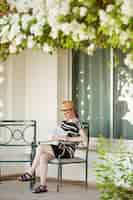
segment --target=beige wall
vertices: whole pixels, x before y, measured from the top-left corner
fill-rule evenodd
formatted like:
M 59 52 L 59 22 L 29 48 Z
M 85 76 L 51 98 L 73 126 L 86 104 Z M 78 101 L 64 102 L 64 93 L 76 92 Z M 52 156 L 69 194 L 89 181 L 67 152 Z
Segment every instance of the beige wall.
M 34 52 L 33 50 L 32 54 L 29 50 L 29 52 L 26 52 L 26 109 L 25 107 L 26 113 L 26 119 L 36 119 L 38 123 L 38 140 L 44 140 L 47 138 L 49 131 L 51 128 L 56 126 L 57 120 L 57 53 L 52 54 L 54 55 L 45 54 L 40 51 Z
M 37 120 L 38 124 L 38 139 L 46 138 L 48 130 L 48 128 L 52 126 L 55 127 L 57 122 L 57 55 L 56 51 L 53 55 L 45 54 L 40 51 L 26 51 L 21 54 L 16 56 L 12 56 L 4 63 L 6 72 L 5 75 L 5 82 L 3 86 L 5 89 L 3 96 L 4 100 L 4 119 L 33 119 Z

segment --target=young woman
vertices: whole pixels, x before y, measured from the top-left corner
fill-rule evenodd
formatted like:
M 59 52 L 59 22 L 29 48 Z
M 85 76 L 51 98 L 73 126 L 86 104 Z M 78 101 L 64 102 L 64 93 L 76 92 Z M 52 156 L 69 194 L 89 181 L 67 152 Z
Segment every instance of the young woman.
M 57 129 L 57 134 L 54 135 L 49 138 L 50 141 L 58 141 L 57 145 L 50 144 L 52 145 L 41 144 L 38 146 L 34 160 L 32 165 L 30 169 L 21 176 L 19 177 L 19 181 L 29 181 L 33 178 L 32 176 L 39 164 L 40 170 L 40 185 L 36 187 L 33 191 L 33 193 L 37 193 L 46 192 L 48 191 L 46 183 L 47 174 L 48 170 L 48 161 L 55 158 L 73 158 L 76 147 L 77 144 L 81 142 L 86 144 L 87 138 L 83 130 L 81 127 L 77 112 L 76 111 L 74 104 L 72 101 L 63 101 L 61 107 L 61 111 L 63 111 L 64 115 L 64 120 L 60 122 L 60 123 Z M 65 141 L 70 142 L 67 144 L 65 144 Z M 60 133 L 58 135 L 58 129 Z

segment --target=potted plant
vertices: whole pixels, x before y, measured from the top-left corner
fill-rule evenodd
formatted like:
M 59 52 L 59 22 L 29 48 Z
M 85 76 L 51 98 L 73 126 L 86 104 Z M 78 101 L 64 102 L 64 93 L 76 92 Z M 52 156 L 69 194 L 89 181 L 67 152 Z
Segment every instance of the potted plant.
M 102 138 L 101 137 L 97 147 L 98 157 L 98 161 L 95 162 L 95 168 L 96 180 L 97 186 L 101 193 L 101 200 L 129 200 L 133 199 L 133 151 L 126 146 L 122 140 L 116 141 L 110 141 L 106 139 Z

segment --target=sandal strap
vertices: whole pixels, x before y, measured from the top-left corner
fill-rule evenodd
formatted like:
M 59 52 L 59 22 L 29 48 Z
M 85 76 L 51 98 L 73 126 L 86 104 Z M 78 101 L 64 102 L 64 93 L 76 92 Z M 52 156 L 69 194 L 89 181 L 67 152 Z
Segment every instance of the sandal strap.
M 48 192 L 47 186 L 45 185 L 40 185 L 34 189 L 33 193 L 37 193 Z
M 24 173 L 24 174 L 20 176 L 19 180 L 22 181 L 29 181 L 33 179 L 31 178 L 33 178 L 31 174 L 27 172 Z

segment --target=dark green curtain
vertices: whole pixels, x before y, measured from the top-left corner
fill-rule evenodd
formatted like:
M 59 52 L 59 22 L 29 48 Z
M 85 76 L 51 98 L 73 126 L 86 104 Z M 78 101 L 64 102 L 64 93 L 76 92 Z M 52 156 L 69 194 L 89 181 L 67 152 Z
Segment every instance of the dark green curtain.
M 110 69 L 109 67 L 110 63 L 109 58 L 110 52 L 109 50 L 101 49 L 103 50 L 99 49 L 95 52 L 94 56 L 89 56 L 86 54 L 82 52 L 77 51 L 73 51 L 73 66 L 72 64 L 73 69 L 72 74 L 73 72 L 73 84 L 72 82 L 73 87 L 72 94 L 74 102 L 76 103 L 81 120 L 89 120 L 90 122 L 91 135 L 96 138 L 99 134 L 103 134 L 108 137 L 109 137 L 110 133 L 110 97 Z
M 128 139 L 133 139 L 133 124 L 127 115 L 129 113 L 131 117 L 132 111 L 130 106 L 129 108 L 129 98 L 133 100 L 133 72 L 129 68 L 124 65 L 124 56 L 121 52 L 117 50 L 113 50 L 114 54 L 114 67 L 112 68 L 110 67 L 111 55 L 109 49 L 98 49 L 93 56 L 88 56 L 87 54 L 80 51 L 72 51 L 72 75 L 73 79 L 72 86 L 72 93 L 73 99 L 77 107 L 81 120 L 89 120 L 90 124 L 90 131 L 92 137 L 97 137 L 101 134 L 107 137 L 110 137 L 112 133 L 114 138 L 118 138 L 122 137 Z M 113 127 L 111 127 L 111 111 L 113 114 Z M 113 76 L 112 78 L 113 80 L 111 83 L 111 72 Z M 111 94 L 114 97 L 111 101 Z M 112 110 L 110 109 L 112 105 Z M 110 85 L 112 82 L 112 86 Z M 126 119 L 124 118 L 126 115 Z

